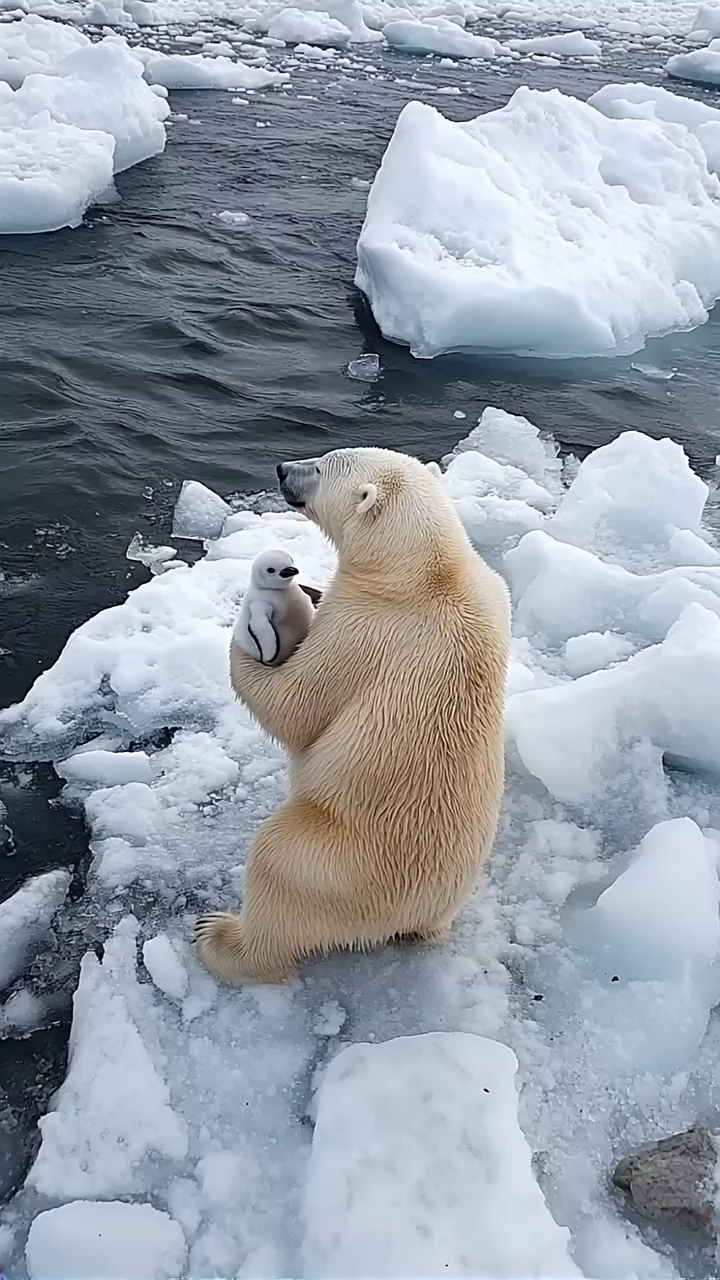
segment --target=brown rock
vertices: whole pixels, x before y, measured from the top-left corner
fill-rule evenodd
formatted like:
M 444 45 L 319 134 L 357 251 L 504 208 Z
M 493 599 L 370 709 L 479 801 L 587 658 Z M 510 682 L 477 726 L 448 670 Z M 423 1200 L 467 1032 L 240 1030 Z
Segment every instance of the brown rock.
M 613 1173 L 613 1183 L 626 1192 L 639 1212 L 649 1219 L 667 1222 L 686 1229 L 714 1234 L 717 1224 L 716 1198 L 718 1193 L 716 1178 L 719 1151 L 709 1130 L 699 1125 L 687 1131 L 662 1140 L 650 1147 L 629 1155 L 620 1160 Z

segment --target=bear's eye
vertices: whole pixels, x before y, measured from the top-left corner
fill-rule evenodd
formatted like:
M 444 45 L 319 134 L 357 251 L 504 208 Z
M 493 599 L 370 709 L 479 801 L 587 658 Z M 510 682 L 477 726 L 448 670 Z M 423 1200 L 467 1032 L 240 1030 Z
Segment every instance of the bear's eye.
M 277 571 L 274 568 L 270 567 L 268 568 L 268 572 L 269 574 L 273 574 Z

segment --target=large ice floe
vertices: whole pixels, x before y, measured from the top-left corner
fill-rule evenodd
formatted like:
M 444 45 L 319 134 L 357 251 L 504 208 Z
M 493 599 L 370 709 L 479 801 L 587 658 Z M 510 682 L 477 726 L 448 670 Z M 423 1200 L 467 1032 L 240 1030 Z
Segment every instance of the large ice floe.
M 720 85 L 720 39 L 716 39 L 710 41 L 706 47 L 683 53 L 676 54 L 670 57 L 667 64 L 667 71 L 671 77 L 712 86 Z
M 462 123 L 451 122 L 431 106 L 412 101 L 401 113 L 369 195 L 365 221 L 357 245 L 356 283 L 365 292 L 383 334 L 427 358 L 446 352 L 492 350 L 544 357 L 607 356 L 638 351 L 648 337 L 703 324 L 720 291 L 720 183 L 714 171 L 718 159 L 716 112 L 649 88 L 640 105 L 636 85 L 611 96 L 601 91 L 590 105 L 556 91 L 518 89 L 506 106 Z
M 720 86 L 720 4 L 701 4 L 696 11 L 694 19 L 687 33 L 687 40 L 694 45 L 704 46 L 689 51 L 672 54 L 666 65 L 667 73 L 672 77 L 711 86 Z
M 718 1112 L 719 895 L 720 832 L 720 555 L 703 522 L 709 491 L 676 444 L 629 432 L 569 468 L 529 421 L 489 408 L 443 464 L 445 482 L 475 546 L 508 577 L 514 601 L 514 637 L 507 706 L 507 791 L 496 848 L 474 896 L 442 947 L 388 947 L 368 955 L 340 955 L 306 965 L 301 982 L 280 988 L 221 988 L 196 964 L 189 941 L 195 912 L 237 903 L 248 841 L 287 791 L 284 757 L 233 699 L 228 682 L 228 640 L 255 554 L 272 545 L 290 550 L 306 581 L 322 586 L 333 572 L 333 553 L 317 529 L 297 513 L 232 509 L 200 484 L 185 484 L 175 513 L 175 532 L 205 550 L 198 562 L 155 577 L 80 627 L 21 704 L 0 713 L 0 749 L 17 761 L 52 760 L 65 783 L 65 799 L 85 807 L 93 861 L 84 898 L 65 902 L 66 877 L 55 871 L 19 889 L 0 912 L 0 954 L 6 1003 L 23 1001 L 28 957 L 63 953 L 67 933 L 89 926 L 107 936 L 102 956 L 87 950 L 75 996 L 67 1078 L 40 1123 L 42 1142 L 25 1184 L 0 1216 L 0 1267 L 15 1276 L 279 1277 L 504 1276 L 671 1277 L 689 1272 L 678 1244 L 629 1220 L 607 1185 L 613 1157 Z

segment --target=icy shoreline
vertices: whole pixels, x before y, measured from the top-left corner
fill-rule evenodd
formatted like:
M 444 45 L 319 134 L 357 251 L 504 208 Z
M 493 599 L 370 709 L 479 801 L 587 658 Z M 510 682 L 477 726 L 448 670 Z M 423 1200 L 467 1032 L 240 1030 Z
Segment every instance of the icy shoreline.
M 343 1251 L 359 1225 L 369 1264 L 392 1276 L 381 1211 L 374 1231 L 357 1195 L 393 1204 L 400 1258 L 415 1256 L 428 1182 L 420 1172 L 426 1134 L 421 1114 L 414 1131 L 413 1183 L 383 1125 L 362 1159 L 385 1161 L 388 1180 L 375 1187 L 354 1160 L 351 1115 L 367 1107 L 358 1141 L 368 1142 L 377 1106 L 372 1044 L 439 1032 L 480 1037 L 466 1062 L 469 1095 L 487 1065 L 506 1101 L 496 1114 L 498 1151 L 517 1149 L 519 1164 L 493 1164 L 492 1143 L 474 1172 L 459 1165 L 445 1185 L 489 1178 L 518 1228 L 476 1236 L 476 1211 L 438 1210 L 435 1239 L 452 1275 L 526 1273 L 513 1245 L 519 1233 L 539 1231 L 548 1242 L 548 1274 L 673 1277 L 683 1266 L 669 1243 L 628 1223 L 606 1183 L 612 1156 L 688 1124 L 720 1102 L 715 1074 L 718 1028 L 710 1013 L 720 994 L 717 863 L 719 850 L 720 554 L 701 523 L 708 492 L 676 445 L 629 432 L 588 457 L 568 487 L 555 448 L 525 421 L 492 409 L 444 463 L 446 482 L 474 542 L 509 578 L 514 599 L 515 635 L 507 717 L 508 785 L 503 822 L 491 866 L 446 947 L 389 949 L 364 957 L 338 956 L 308 967 L 299 987 L 236 992 L 218 988 L 194 962 L 189 943 L 191 917 L 203 904 L 232 906 L 241 888 L 243 852 L 258 822 L 276 806 L 286 787 L 283 757 L 232 700 L 226 675 L 229 632 L 255 553 L 270 544 L 287 547 L 308 579 L 322 585 L 332 571 L 333 555 L 313 526 L 291 513 L 229 512 L 201 486 L 186 486 L 175 520 L 184 537 L 212 532 L 199 563 L 162 573 L 80 628 L 20 706 L 0 714 L 3 749 L 23 759 L 53 757 L 90 823 L 93 866 L 84 905 L 109 933 L 102 962 L 88 953 L 77 992 L 68 1077 L 42 1126 L 42 1146 L 24 1189 L 2 1213 L 0 1265 L 21 1275 L 27 1230 L 34 1221 L 27 1258 L 37 1280 L 60 1249 L 70 1274 L 98 1276 L 109 1264 L 82 1243 L 101 1200 L 109 1240 L 123 1239 L 121 1199 L 159 1211 L 142 1222 L 147 1275 L 177 1274 L 181 1229 L 184 1275 L 350 1275 Z M 446 1066 L 433 1065 L 431 1041 L 410 1041 L 407 1090 L 428 1089 L 443 1125 L 459 1122 Z M 336 1205 L 329 1237 L 317 1204 L 341 1176 L 353 1188 L 355 1211 Z M 365 1043 L 363 1068 L 338 1095 L 339 1049 Z M 164 725 L 175 729 L 169 746 L 128 752 L 127 744 Z M 519 1109 L 513 1119 L 512 1087 L 495 1040 L 518 1057 Z M 522 1143 L 529 1144 L 539 1185 L 524 1183 Z M 349 1137 L 330 1145 L 324 1107 Z M 315 1143 L 307 1117 L 323 1122 Z M 67 1203 L 66 1216 L 42 1215 Z M 566 1249 L 555 1223 L 570 1230 Z

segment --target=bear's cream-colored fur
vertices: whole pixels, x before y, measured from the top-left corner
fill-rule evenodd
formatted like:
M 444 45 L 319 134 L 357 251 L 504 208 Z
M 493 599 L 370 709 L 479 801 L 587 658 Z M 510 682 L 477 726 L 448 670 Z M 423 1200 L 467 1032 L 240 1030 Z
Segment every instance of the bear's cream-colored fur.
M 214 974 L 230 982 L 283 980 L 303 957 L 335 948 L 369 947 L 403 935 L 432 940 L 442 936 L 472 889 L 493 842 L 503 784 L 503 702 L 509 647 L 509 600 L 503 581 L 476 555 L 435 470 L 404 454 L 378 449 L 347 449 L 278 468 L 284 495 L 326 531 L 338 551 L 337 573 L 323 596 L 306 639 L 283 666 L 270 670 L 233 647 L 230 672 L 234 689 L 265 730 L 288 749 L 290 772 L 290 797 L 258 831 L 248 856 L 241 915 L 211 914 L 196 921 L 196 939 L 199 956 Z

